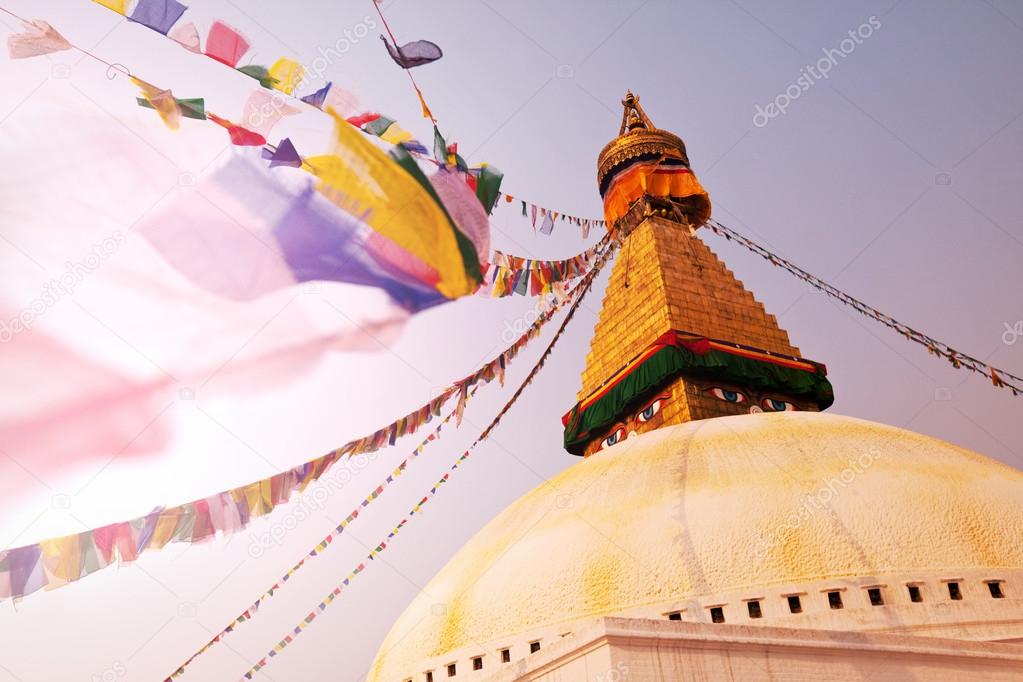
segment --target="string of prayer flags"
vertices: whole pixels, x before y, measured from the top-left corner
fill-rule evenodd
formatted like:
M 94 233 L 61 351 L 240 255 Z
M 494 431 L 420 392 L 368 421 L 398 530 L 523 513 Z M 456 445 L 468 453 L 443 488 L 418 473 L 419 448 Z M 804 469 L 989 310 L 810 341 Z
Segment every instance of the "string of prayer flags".
M 520 199 L 521 210 L 522 216 L 530 219 L 532 226 L 536 230 L 538 217 L 542 218 L 540 230 L 542 234 L 549 235 L 553 232 L 554 224 L 559 218 L 564 222 L 568 222 L 579 227 L 584 239 L 588 238 L 592 226 L 606 226 L 606 221 L 601 219 L 580 218 L 539 206 Z M 503 193 L 506 203 L 511 203 L 516 199 L 511 194 Z
M 209 57 L 232 68 L 236 68 L 238 63 L 250 47 L 250 43 L 240 31 L 217 19 L 212 23 L 208 32 L 204 54 Z
M 188 7 L 175 0 L 138 0 L 130 17 L 131 21 L 141 24 L 161 34 L 166 35 Z M 101 3 L 108 7 L 106 3 Z
M 405 472 L 409 464 L 421 455 L 425 447 L 439 438 L 443 427 L 455 415 L 452 411 L 431 432 L 379 485 L 354 508 L 352 512 L 315 546 L 285 572 L 283 576 L 267 589 L 248 607 L 177 668 L 166 680 L 172 680 L 184 674 L 186 668 L 197 658 L 228 634 L 234 631 L 237 626 L 251 619 L 263 603 L 270 598 L 306 564 L 308 559 L 317 557 L 358 518 L 364 508 L 377 498 L 394 480 Z M 398 530 L 403 522 L 388 537 L 388 541 Z M 343 581 L 346 586 L 354 573 Z M 308 618 L 304 621 L 307 625 L 313 619 Z M 362 570 L 365 564 L 360 564 L 358 571 Z M 378 544 L 377 552 L 383 550 Z
M 303 66 L 294 60 L 283 57 L 281 57 L 271 66 L 268 72 L 271 78 L 275 79 L 274 88 L 287 94 L 291 95 L 304 77 L 305 70 Z
M 180 120 L 182 113 L 177 101 L 170 90 L 163 90 L 132 76 L 131 81 L 140 88 L 143 98 L 158 114 L 166 126 L 172 130 L 177 130 L 180 126 Z
M 400 46 L 392 43 L 382 34 L 381 39 L 384 43 L 391 58 L 403 69 L 409 69 L 436 61 L 442 57 L 443 53 L 440 47 L 431 41 L 421 40 L 410 42 Z M 429 111 L 423 102 L 424 115 Z M 432 114 L 426 117 L 432 119 Z
M 222 118 L 212 113 L 206 113 L 208 119 L 227 130 L 232 144 L 239 146 L 262 146 L 266 144 L 266 140 L 264 136 L 236 124 L 228 120 Z
M 1023 395 L 1023 379 L 956 350 L 944 343 L 915 330 L 907 325 L 858 300 L 740 234 L 711 218 L 706 224 L 711 231 L 731 241 L 735 241 L 753 253 L 762 257 L 776 267 L 780 267 L 804 282 L 862 314 L 900 333 L 908 340 L 923 346 L 932 354 L 945 358 L 957 369 L 964 368 L 989 378 L 995 388 L 1008 387 L 1014 396 Z
M 145 552 L 162 548 L 173 542 L 197 542 L 217 534 L 229 534 L 244 529 L 253 519 L 271 512 L 278 506 L 289 501 L 293 492 L 301 492 L 324 475 L 342 458 L 378 450 L 413 432 L 440 415 L 444 405 L 457 394 L 460 402 L 449 415 L 448 420 L 464 410 L 466 402 L 478 385 L 501 379 L 507 366 L 569 300 L 580 301 L 576 295 L 599 268 L 594 268 L 569 296 L 542 312 L 528 329 L 500 354 L 414 411 L 367 436 L 350 442 L 328 453 L 270 477 L 173 507 L 159 507 L 144 516 L 67 536 L 0 552 L 0 598 L 20 598 L 45 587 L 58 587 L 112 565 L 134 561 Z M 418 456 L 427 442 L 438 438 L 435 432 L 428 435 L 411 456 Z M 408 464 L 404 461 L 390 476 L 397 477 Z M 249 618 L 259 605 L 254 605 L 240 621 Z M 609 253 L 606 249 L 597 261 L 602 264 Z M 349 524 L 358 512 L 353 512 L 345 522 Z
M 460 455 L 420 501 L 413 506 L 406 515 L 365 558 L 371 562 L 388 547 L 391 542 L 409 522 L 412 517 L 420 513 L 425 505 L 432 500 L 450 479 L 452 473 L 468 458 L 475 447 L 489 436 L 539 372 L 568 325 L 600 269 L 599 267 L 578 288 L 573 305 L 539 360 L 504 406 L 490 423 L 464 452 Z M 367 564 L 364 559 L 350 573 L 331 590 L 321 602 L 290 630 L 288 634 L 242 675 L 244 679 L 251 680 L 256 672 L 267 666 L 269 660 L 280 653 L 341 595 L 355 577 L 366 569 Z M 605 251 L 601 260 L 601 266 L 613 251 L 613 247 Z
M 23 32 L 12 34 L 8 37 L 8 53 L 11 59 L 22 59 L 71 49 L 72 45 L 46 21 L 36 19 L 25 23 Z
M 495 251 L 490 263 L 486 267 L 484 282 L 479 293 L 493 297 L 509 296 L 513 294 L 539 296 L 547 294 L 559 294 L 555 287 L 557 283 L 568 281 L 586 275 L 591 269 L 609 239 L 606 237 L 589 249 L 568 259 L 560 260 L 532 260 Z

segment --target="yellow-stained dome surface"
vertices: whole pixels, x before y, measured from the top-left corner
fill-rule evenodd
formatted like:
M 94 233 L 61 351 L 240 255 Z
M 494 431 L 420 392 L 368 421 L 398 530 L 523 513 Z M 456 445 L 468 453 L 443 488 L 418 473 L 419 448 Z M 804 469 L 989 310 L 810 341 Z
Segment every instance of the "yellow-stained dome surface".
M 1022 567 L 1023 555 L 1023 473 L 979 454 L 921 434 L 867 421 L 825 413 L 787 412 L 716 418 L 663 428 L 631 438 L 572 466 L 517 500 L 469 541 L 414 600 L 392 628 L 369 675 L 369 680 L 404 680 L 425 660 L 456 649 L 582 618 L 613 614 L 650 604 L 756 586 L 811 581 L 829 577 L 951 569 Z

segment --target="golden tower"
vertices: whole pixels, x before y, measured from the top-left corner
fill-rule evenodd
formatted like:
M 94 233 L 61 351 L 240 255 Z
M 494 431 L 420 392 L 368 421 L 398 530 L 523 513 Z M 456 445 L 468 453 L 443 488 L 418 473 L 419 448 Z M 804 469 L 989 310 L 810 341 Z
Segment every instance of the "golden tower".
M 655 127 L 631 91 L 622 102 L 624 109 L 619 136 L 606 145 L 598 157 L 598 180 L 608 227 L 621 239 L 621 250 L 608 284 L 589 352 L 577 404 L 565 417 L 565 445 L 572 453 L 589 455 L 634 433 L 688 421 L 751 412 L 825 409 L 833 400 L 823 365 L 802 359 L 787 333 L 695 233 L 710 218 L 711 200 L 691 170 L 683 139 Z

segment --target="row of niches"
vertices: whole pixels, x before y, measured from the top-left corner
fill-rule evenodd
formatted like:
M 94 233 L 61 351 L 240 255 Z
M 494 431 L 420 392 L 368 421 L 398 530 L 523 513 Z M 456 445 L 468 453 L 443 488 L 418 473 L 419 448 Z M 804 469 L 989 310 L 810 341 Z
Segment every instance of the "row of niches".
M 886 607 L 910 609 L 928 621 L 936 616 L 927 607 L 939 604 L 978 608 L 990 603 L 1010 608 L 1019 602 L 1016 585 L 1023 584 L 1023 571 L 1008 568 L 1003 575 L 981 569 L 967 569 L 953 577 L 943 577 L 938 572 L 917 580 L 891 575 L 881 575 L 864 578 L 849 577 L 798 585 L 782 585 L 720 595 L 720 600 L 700 598 L 668 607 L 662 603 L 617 610 L 612 615 L 626 618 L 675 620 L 696 623 L 762 624 L 776 626 L 833 629 L 857 629 L 865 623 L 862 613 L 873 613 L 882 618 Z M 572 635 L 586 618 L 551 625 L 497 640 L 481 646 L 469 646 L 424 662 L 420 671 L 395 680 L 399 682 L 438 682 L 450 678 L 476 680 L 485 678 L 507 665 L 536 653 L 555 642 Z
M 782 602 L 781 613 L 800 614 L 808 607 L 807 599 L 820 598 L 825 610 L 836 611 L 847 608 L 880 607 L 897 602 L 922 603 L 934 601 L 956 602 L 963 601 L 967 585 L 962 579 L 944 579 L 935 584 L 922 581 L 910 581 L 897 586 L 882 584 L 866 585 L 852 590 L 846 587 L 820 590 L 820 597 L 812 596 L 807 592 L 782 593 L 776 598 Z M 764 618 L 767 600 L 763 597 L 741 599 L 742 608 L 735 604 L 712 604 L 705 607 L 703 614 L 693 614 L 686 610 L 671 610 L 662 614 L 670 620 L 696 620 L 717 623 L 757 620 Z M 1007 597 L 1005 581 L 1000 579 L 988 579 L 969 586 L 981 588 L 971 591 L 970 597 L 982 596 L 992 599 L 1003 599 Z M 893 590 L 903 590 L 901 598 Z
M 441 671 L 429 670 L 423 672 L 420 679 L 424 682 L 434 682 L 438 675 L 449 677 L 457 677 L 460 667 L 459 661 L 453 661 L 443 665 Z M 504 664 L 512 662 L 512 646 L 508 646 L 497 649 L 498 664 Z M 484 670 L 484 655 L 473 655 L 468 661 L 468 669 L 474 672 Z M 526 643 L 530 654 L 538 652 L 541 647 L 541 640 L 532 640 Z M 405 678 L 404 682 L 413 682 L 414 678 Z

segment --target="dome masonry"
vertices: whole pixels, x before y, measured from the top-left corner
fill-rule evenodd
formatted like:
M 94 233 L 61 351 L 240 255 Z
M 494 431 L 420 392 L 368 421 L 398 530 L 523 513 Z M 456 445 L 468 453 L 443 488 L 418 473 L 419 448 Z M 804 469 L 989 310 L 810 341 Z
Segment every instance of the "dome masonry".
M 426 660 L 457 649 L 499 642 L 583 618 L 635 612 L 649 606 L 713 602 L 717 597 L 743 591 L 752 597 L 776 585 L 801 585 L 829 579 L 896 575 L 912 579 L 981 569 L 994 575 L 1006 567 L 1023 568 L 1023 473 L 993 460 L 925 435 L 857 419 L 821 413 L 786 412 L 716 418 L 662 428 L 625 441 L 578 463 L 520 498 L 474 536 L 423 590 L 389 632 L 368 679 L 372 681 L 406 680 Z

